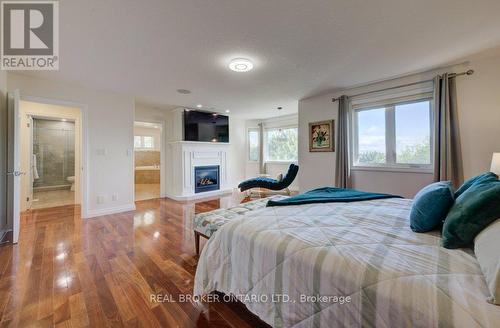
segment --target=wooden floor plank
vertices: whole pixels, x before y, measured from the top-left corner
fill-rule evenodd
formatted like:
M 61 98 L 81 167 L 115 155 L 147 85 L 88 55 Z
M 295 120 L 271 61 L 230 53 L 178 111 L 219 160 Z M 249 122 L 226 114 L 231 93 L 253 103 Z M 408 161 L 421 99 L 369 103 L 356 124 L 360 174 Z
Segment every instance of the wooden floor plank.
M 0 327 L 203 327 L 267 327 L 240 303 L 201 304 L 190 302 L 154 302 L 150 296 L 159 293 L 172 296 L 174 300 L 183 294 L 191 294 L 198 257 L 195 253 L 192 221 L 195 214 L 219 208 L 232 206 L 245 201 L 240 193 L 227 196 L 193 202 L 178 202 L 168 199 L 158 199 L 136 202 L 136 211 L 81 220 L 79 206 L 67 206 L 29 211 L 22 214 L 20 239 L 19 244 L 0 246 Z

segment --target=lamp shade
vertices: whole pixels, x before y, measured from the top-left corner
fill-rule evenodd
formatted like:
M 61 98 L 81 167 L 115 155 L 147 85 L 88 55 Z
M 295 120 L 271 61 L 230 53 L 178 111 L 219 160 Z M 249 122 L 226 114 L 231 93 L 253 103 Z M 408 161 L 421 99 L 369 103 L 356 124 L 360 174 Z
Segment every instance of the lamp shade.
M 491 167 L 490 171 L 498 175 L 500 175 L 500 153 L 493 153 Z

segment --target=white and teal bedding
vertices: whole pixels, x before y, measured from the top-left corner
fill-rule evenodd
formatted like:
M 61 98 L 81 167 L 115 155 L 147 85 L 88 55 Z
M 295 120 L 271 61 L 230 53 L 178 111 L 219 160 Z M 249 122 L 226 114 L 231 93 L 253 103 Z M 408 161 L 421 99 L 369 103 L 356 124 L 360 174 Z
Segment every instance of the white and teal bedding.
M 489 292 L 478 263 L 472 252 L 446 249 L 440 246 L 440 233 L 417 234 L 411 231 L 408 220 L 411 199 L 384 199 L 350 203 L 311 204 L 298 206 L 270 207 L 255 210 L 222 226 L 206 244 L 200 257 L 195 280 L 194 295 L 203 295 L 215 291 L 237 295 L 250 310 L 273 327 L 498 327 L 500 320 L 500 307 L 486 302 Z M 288 302 L 279 301 L 280 294 L 290 298 Z M 320 301 L 317 296 L 329 297 Z M 345 303 L 346 297 L 350 297 L 350 303 Z
M 222 208 L 207 212 L 202 213 L 195 215 L 193 225 L 194 223 L 194 230 L 209 238 L 222 226 L 230 221 L 245 215 L 254 210 L 264 208 L 269 200 L 276 200 L 276 201 L 288 198 L 288 196 L 278 195 L 274 195 L 269 197 L 246 202 L 230 208 Z

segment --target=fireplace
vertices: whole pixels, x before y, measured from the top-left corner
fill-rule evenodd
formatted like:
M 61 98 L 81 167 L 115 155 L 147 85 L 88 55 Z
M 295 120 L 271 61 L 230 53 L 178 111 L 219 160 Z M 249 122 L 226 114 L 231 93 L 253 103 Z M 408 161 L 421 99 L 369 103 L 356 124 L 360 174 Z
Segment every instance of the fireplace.
M 197 166 L 194 168 L 195 188 L 195 193 L 199 193 L 204 192 L 218 190 L 220 189 L 219 166 L 215 165 L 216 166 Z

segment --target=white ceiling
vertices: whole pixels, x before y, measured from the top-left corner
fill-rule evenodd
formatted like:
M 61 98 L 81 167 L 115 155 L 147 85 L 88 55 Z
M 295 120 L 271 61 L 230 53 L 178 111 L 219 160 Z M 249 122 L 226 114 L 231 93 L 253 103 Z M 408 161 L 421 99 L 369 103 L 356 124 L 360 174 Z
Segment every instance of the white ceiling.
M 296 112 L 299 99 L 332 89 L 338 89 L 441 65 L 478 51 L 500 44 L 500 0 L 262 0 L 65 0 L 60 2 L 60 70 L 56 72 L 26 72 L 30 74 L 73 83 L 88 87 L 114 91 L 135 96 L 138 102 L 166 108 L 172 105 L 193 106 L 199 103 L 220 111 L 231 110 L 231 114 L 247 118 L 262 118 Z M 254 61 L 255 69 L 248 73 L 235 73 L 227 69 L 227 62 L 234 57 L 248 57 Z M 175 91 L 181 88 L 192 90 L 192 95 L 181 95 Z M 279 106 L 285 107 L 281 112 L 275 109 Z

